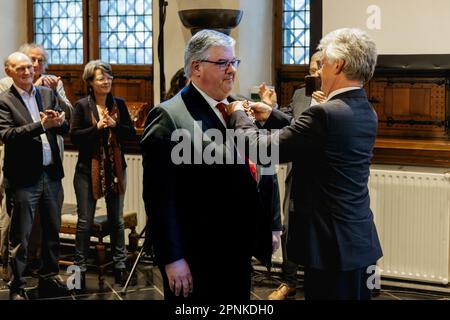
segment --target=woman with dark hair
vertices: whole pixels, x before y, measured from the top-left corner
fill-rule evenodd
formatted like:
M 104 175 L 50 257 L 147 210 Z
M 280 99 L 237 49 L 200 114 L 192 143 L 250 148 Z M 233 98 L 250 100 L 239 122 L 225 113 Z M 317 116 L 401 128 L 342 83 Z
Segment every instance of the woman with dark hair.
M 81 267 L 82 276 L 86 271 L 86 263 L 89 246 L 91 230 L 94 218 L 97 200 L 104 196 L 107 208 L 108 221 L 111 232 L 111 243 L 115 272 L 115 283 L 122 285 L 126 277 L 125 272 L 126 253 L 123 216 L 124 196 L 126 185 L 126 166 L 123 147 L 123 141 L 133 139 L 135 135 L 135 130 L 132 124 L 125 101 L 112 95 L 111 90 L 113 77 L 111 65 L 99 60 L 89 61 L 84 70 L 83 78 L 89 89 L 89 95 L 75 103 L 70 135 L 72 143 L 78 147 L 79 152 L 74 179 L 74 185 L 77 201 L 78 223 L 77 223 L 75 264 Z M 85 288 L 84 275 L 82 281 L 82 289 Z
M 174 96 L 186 86 L 189 82 L 189 81 L 185 75 L 184 70 L 184 68 L 180 68 L 174 75 L 171 80 L 170 84 L 170 88 L 168 92 L 167 92 L 164 100 L 168 100 Z

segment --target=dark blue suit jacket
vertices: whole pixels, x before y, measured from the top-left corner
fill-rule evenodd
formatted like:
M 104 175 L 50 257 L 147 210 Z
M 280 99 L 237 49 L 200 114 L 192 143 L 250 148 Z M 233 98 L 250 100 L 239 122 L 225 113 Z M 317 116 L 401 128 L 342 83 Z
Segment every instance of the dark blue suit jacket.
M 231 122 L 236 128 L 247 129 L 246 134 L 252 142 L 262 144 L 271 143 L 275 137 L 279 138 L 279 148 L 280 162 L 293 162 L 293 178 L 294 214 L 289 217 L 290 228 L 287 251 L 289 259 L 310 268 L 323 269 L 351 270 L 367 266 L 375 262 L 382 256 L 382 252 L 370 207 L 368 188 L 369 167 L 377 131 L 377 117 L 362 88 L 338 94 L 325 103 L 308 108 L 291 125 L 291 118 L 275 109 L 265 124 L 266 128 L 284 128 L 277 133 L 273 134 L 267 142 L 259 138 L 259 133 L 240 110 L 232 115 Z

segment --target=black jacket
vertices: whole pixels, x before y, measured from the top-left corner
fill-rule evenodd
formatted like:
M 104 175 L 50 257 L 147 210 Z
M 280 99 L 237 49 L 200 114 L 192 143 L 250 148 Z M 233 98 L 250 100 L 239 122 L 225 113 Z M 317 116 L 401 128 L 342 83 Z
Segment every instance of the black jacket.
M 0 95 L 0 138 L 5 146 L 4 169 L 4 176 L 9 187 L 14 188 L 20 188 L 34 185 L 40 177 L 44 169 L 43 164 L 43 160 L 42 143 L 40 135 L 45 132 L 50 145 L 54 162 L 47 171 L 51 178 L 56 180 L 64 178 L 64 174 L 58 146 L 56 139 L 56 134 L 63 134 L 69 130 L 69 125 L 67 121 L 60 127 L 44 130 L 40 122 L 34 122 L 29 112 L 20 95 L 13 85 L 9 90 Z M 51 89 L 44 87 L 36 87 L 36 99 L 39 110 L 49 109 L 53 109 L 57 106 L 56 97 Z M 43 101 L 47 101 L 50 104 L 44 106 Z
M 72 143 L 78 147 L 79 152 L 77 165 L 76 169 L 84 173 L 90 173 L 91 169 L 91 161 L 94 154 L 99 149 L 100 137 L 101 134 L 107 134 L 107 130 L 98 130 L 97 126 L 92 124 L 91 111 L 98 122 L 99 116 L 94 98 L 85 97 L 77 101 L 74 106 L 74 111 L 72 117 L 70 136 Z M 116 133 L 118 141 L 122 149 L 122 162 L 125 170 L 126 166 L 123 142 L 126 140 L 132 140 L 136 138 L 136 133 L 131 121 L 129 113 L 124 100 L 116 97 L 109 96 L 107 100 L 107 107 L 113 103 L 111 99 L 115 99 L 119 111 L 120 119 L 115 128 L 112 128 Z

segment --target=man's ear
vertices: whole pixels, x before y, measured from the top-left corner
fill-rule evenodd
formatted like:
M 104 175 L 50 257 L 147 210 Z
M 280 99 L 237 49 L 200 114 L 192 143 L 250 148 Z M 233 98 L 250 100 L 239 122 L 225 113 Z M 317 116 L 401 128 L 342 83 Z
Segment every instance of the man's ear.
M 199 75 L 200 71 L 200 63 L 197 61 L 192 61 L 191 64 L 191 71 L 192 75 L 197 76 Z
M 341 59 L 335 61 L 335 74 L 337 75 L 341 73 L 345 65 L 345 60 Z
M 5 74 L 6 74 L 10 77 L 11 77 L 10 72 L 11 72 L 8 66 L 7 66 L 5 67 L 4 68 Z

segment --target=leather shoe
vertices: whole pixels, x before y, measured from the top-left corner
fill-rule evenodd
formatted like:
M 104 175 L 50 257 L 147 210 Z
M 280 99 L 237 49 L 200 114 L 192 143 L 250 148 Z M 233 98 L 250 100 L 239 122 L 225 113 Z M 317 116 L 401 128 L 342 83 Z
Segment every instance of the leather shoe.
M 126 270 L 127 269 L 115 269 L 114 273 L 115 275 L 115 284 L 122 286 L 124 286 L 127 279 L 128 274 Z
M 284 300 L 289 296 L 294 296 L 296 293 L 296 288 L 294 287 L 290 287 L 286 284 L 282 284 L 268 296 L 268 300 Z
M 51 276 L 53 277 L 45 278 L 39 278 L 39 282 L 38 286 L 39 292 L 39 297 L 57 297 L 66 296 L 70 294 L 70 292 L 66 285 L 63 282 L 58 276 Z
M 29 300 L 25 290 L 26 289 L 20 288 L 18 290 L 10 291 L 9 299 L 12 300 Z

